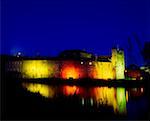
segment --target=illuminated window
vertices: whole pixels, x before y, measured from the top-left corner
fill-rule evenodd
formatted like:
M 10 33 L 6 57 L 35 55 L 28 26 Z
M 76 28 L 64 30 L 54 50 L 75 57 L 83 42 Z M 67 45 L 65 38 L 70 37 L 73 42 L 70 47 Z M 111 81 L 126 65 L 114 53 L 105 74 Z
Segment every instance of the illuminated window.
M 143 77 L 140 77 L 140 80 L 143 80 Z
M 89 62 L 89 65 L 92 65 L 92 62 Z

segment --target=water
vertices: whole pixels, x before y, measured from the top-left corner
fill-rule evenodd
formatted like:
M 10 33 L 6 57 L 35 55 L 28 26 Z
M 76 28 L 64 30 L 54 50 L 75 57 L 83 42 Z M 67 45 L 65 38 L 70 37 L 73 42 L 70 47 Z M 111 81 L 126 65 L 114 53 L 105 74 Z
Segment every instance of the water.
M 66 84 L 58 85 L 52 85 L 36 83 L 23 82 L 19 80 L 16 82 L 21 82 L 10 86 L 9 90 L 6 91 L 6 102 L 5 107 L 6 111 L 4 117 L 7 119 L 62 119 L 81 119 L 79 118 L 86 119 L 148 119 L 148 100 L 147 91 L 145 87 L 136 87 L 132 88 L 118 87 L 96 86 L 87 86 L 65 85 Z M 16 86 L 13 89 L 12 86 Z

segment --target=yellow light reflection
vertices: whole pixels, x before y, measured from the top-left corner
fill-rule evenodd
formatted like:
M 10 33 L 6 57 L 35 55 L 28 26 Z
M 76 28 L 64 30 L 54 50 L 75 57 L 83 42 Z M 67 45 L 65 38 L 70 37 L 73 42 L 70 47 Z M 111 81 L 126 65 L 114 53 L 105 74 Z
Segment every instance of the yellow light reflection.
M 29 91 L 33 93 L 38 93 L 42 96 L 47 97 L 45 98 L 50 98 L 54 97 L 55 91 L 54 93 L 54 89 L 50 86 L 42 84 L 28 83 L 24 83 L 22 84 L 24 88 L 25 88 Z
M 118 111 L 117 110 L 117 104 L 115 94 L 116 93 L 114 88 L 102 87 L 95 87 L 94 90 L 94 96 L 97 103 L 102 104 L 106 104 L 110 106 L 113 106 L 114 112 Z

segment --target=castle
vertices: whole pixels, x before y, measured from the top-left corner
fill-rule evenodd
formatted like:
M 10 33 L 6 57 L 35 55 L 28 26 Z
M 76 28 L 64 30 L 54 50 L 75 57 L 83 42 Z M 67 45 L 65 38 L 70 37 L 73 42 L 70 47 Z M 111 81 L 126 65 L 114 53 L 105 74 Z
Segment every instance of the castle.
M 87 51 L 75 50 L 67 50 L 60 53 L 58 57 L 48 58 L 28 58 L 16 56 L 17 59 L 9 60 L 7 64 L 6 65 L 7 72 L 15 72 L 20 73 L 21 78 L 25 78 L 29 79 L 36 78 L 55 78 L 70 79 L 68 78 L 79 79 L 85 78 L 98 79 L 108 80 L 119 79 L 123 79 L 125 78 L 124 73 L 125 69 L 124 52 L 123 50 L 114 48 L 112 50 L 112 55 L 110 56 L 95 56 L 92 54 L 85 52 Z

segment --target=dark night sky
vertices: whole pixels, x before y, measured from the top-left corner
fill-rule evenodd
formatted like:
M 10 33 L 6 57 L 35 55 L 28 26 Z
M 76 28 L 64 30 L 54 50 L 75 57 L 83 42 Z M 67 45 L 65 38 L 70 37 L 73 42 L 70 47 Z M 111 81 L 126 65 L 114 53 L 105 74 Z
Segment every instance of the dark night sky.
M 65 49 L 84 49 L 90 52 L 95 53 L 99 55 L 107 55 L 111 54 L 111 47 L 117 44 L 122 48 L 127 49 L 128 44 L 127 42 L 128 36 L 132 36 L 131 32 L 136 32 L 143 46 L 144 41 L 150 41 L 150 0 L 78 0 L 63 0 L 11 0 L 2 0 L 2 49 L 1 53 L 12 54 L 20 50 L 25 55 L 34 55 L 38 51 L 42 55 L 57 55 L 61 51 Z M 134 42 L 133 47 L 135 48 L 133 53 L 137 53 L 138 50 L 133 36 L 132 39 Z

